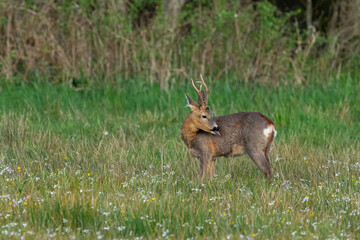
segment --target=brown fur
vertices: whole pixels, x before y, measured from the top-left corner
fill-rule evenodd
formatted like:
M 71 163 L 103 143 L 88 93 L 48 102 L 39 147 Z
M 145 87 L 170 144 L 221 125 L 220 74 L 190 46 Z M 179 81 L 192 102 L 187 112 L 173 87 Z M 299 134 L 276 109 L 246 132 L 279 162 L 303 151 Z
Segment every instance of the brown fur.
M 215 141 L 211 140 L 209 140 L 208 145 L 210 150 L 212 154 L 212 155 L 216 156 L 218 152 L 218 147 Z
M 183 140 L 188 147 L 191 146 L 191 143 L 197 133 L 198 130 L 192 122 L 191 118 L 188 116 L 183 123 L 181 135 Z
M 244 154 L 244 147 L 242 145 L 238 144 L 234 144 L 232 150 L 231 154 L 228 156 L 238 156 Z

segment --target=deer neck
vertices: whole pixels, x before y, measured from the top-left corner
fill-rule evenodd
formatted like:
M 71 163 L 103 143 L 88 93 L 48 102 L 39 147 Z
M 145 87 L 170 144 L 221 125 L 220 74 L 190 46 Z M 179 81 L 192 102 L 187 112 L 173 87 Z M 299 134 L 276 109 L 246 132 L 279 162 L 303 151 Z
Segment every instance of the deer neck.
M 196 135 L 199 129 L 196 127 L 195 126 L 192 120 L 192 113 L 190 113 L 185 119 L 182 125 L 181 134 L 181 136 L 183 140 L 188 147 L 190 147 L 192 141 Z

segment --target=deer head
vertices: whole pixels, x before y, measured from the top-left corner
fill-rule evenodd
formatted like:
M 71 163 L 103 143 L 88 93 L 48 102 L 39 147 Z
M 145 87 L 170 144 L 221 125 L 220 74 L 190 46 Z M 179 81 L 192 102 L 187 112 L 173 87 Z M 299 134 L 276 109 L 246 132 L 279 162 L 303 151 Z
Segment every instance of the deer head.
M 208 105 L 208 97 L 210 90 L 206 85 L 201 75 L 200 74 L 201 80 L 196 82 L 200 84 L 200 89 L 196 88 L 194 81 L 191 79 L 193 87 L 197 93 L 198 97 L 198 102 L 195 102 L 186 92 L 187 106 L 191 108 L 191 119 L 194 126 L 198 129 L 214 134 L 221 136 L 218 126 L 214 120 L 213 121 L 213 116 Z M 204 86 L 206 93 L 202 90 L 202 86 Z

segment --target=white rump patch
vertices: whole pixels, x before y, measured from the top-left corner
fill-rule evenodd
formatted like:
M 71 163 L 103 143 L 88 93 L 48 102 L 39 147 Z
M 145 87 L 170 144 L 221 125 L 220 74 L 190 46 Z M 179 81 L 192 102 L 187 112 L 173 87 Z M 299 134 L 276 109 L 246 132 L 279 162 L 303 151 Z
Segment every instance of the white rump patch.
M 275 129 L 274 125 L 268 125 L 268 127 L 263 130 L 265 131 L 263 131 L 265 136 L 268 138 L 273 131 L 274 133 L 274 137 L 276 136 L 277 132 Z

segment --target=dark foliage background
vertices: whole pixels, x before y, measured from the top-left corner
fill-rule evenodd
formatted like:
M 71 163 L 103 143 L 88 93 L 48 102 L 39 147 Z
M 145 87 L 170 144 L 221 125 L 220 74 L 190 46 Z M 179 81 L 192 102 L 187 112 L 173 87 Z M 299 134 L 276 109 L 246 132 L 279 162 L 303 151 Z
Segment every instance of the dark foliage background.
M 327 81 L 330 75 L 338 78 L 342 73 L 358 74 L 360 62 L 360 45 L 359 36 L 360 0 L 303 0 L 287 1 L 216 0 L 212 1 L 198 0 L 140 0 L 111 0 L 107 1 L 89 0 L 60 0 L 56 1 L 26 0 L 1 0 L 0 5 L 0 70 L 1 82 L 27 82 L 36 81 L 67 82 L 76 87 L 120 83 L 132 77 L 139 77 L 152 83 L 159 82 L 162 89 L 167 89 L 172 83 L 201 73 L 216 80 L 228 77 L 246 82 L 255 82 L 275 85 L 284 84 L 306 84 L 314 78 L 318 81 Z

